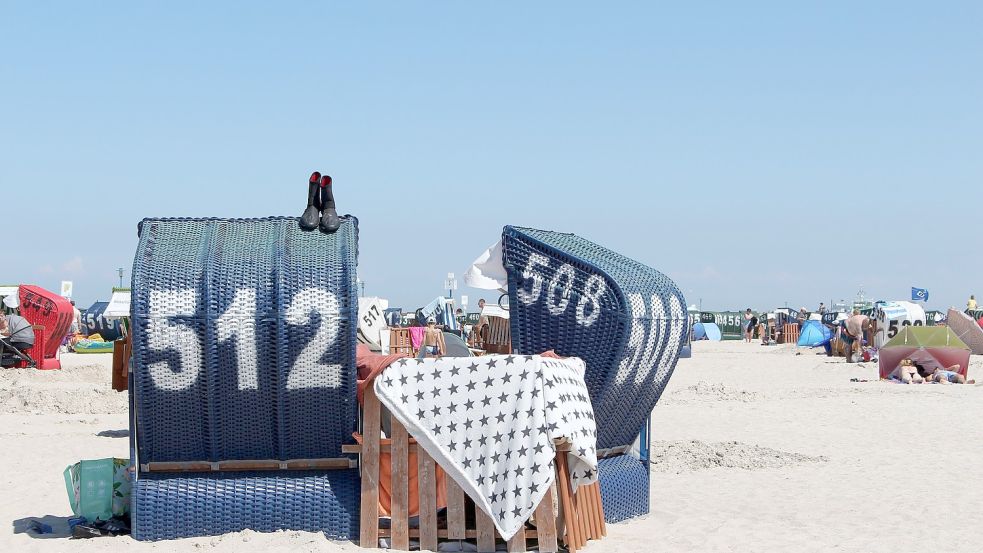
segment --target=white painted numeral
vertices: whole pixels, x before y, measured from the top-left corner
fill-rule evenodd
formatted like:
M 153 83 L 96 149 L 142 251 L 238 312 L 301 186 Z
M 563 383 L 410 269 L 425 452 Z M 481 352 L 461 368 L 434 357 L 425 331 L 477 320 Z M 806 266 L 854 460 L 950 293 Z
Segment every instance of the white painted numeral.
M 551 279 L 547 290 L 548 294 L 546 300 L 548 309 L 551 314 L 555 316 L 562 314 L 568 307 L 570 296 L 570 290 L 573 284 L 575 272 L 573 266 L 564 263 Z M 554 302 L 557 291 L 562 285 L 559 301 Z M 561 285 L 561 278 L 566 277 Z
M 524 288 L 518 288 L 517 293 L 518 298 L 523 304 L 530 305 L 536 302 L 540 297 L 543 285 L 543 278 L 535 271 L 535 267 L 540 266 L 546 269 L 549 265 L 549 260 L 546 256 L 536 253 L 532 253 L 528 258 L 526 267 L 523 271 L 522 276 L 523 281 L 529 281 L 531 289 L 527 292 Z
M 645 301 L 639 293 L 631 293 L 627 297 L 632 315 L 631 328 L 625 356 L 619 366 L 618 381 L 623 382 L 633 375 L 635 384 L 639 384 L 649 377 L 653 370 L 658 370 L 665 362 L 667 352 L 676 352 L 681 338 L 681 332 L 676 332 L 675 325 L 681 326 L 686 323 L 679 298 L 673 295 L 670 299 L 669 313 L 667 315 L 664 303 L 657 294 L 650 297 L 650 317 L 646 318 Z M 665 342 L 665 347 L 660 347 Z
M 166 360 L 149 364 L 148 370 L 156 387 L 162 390 L 176 391 L 188 389 L 197 382 L 203 367 L 201 347 L 198 334 L 188 326 L 172 323 L 170 318 L 195 315 L 197 296 L 195 289 L 172 291 L 150 291 L 147 330 L 148 347 L 151 351 L 164 352 L 177 349 L 180 359 L 180 371 L 174 371 Z M 296 294 L 286 312 L 286 323 L 293 325 L 306 325 L 311 323 L 311 313 L 320 315 L 320 325 L 315 335 L 300 353 L 288 375 L 286 386 L 290 390 L 311 387 L 311 381 L 323 382 L 324 374 L 340 374 L 340 364 L 322 364 L 321 359 L 336 340 L 338 332 L 337 320 L 340 316 L 340 305 L 333 293 L 315 288 L 306 288 Z M 238 374 L 238 389 L 258 389 L 258 360 L 256 340 L 256 291 L 252 289 L 239 289 L 230 305 L 216 320 L 216 337 L 219 343 L 235 339 Z
M 641 384 L 653 370 L 657 369 L 661 356 L 668 348 L 661 347 L 669 329 L 669 323 L 665 318 L 666 313 L 661 298 L 657 295 L 652 295 L 650 299 L 650 319 L 648 323 L 648 339 L 644 351 L 639 350 L 639 355 L 635 365 L 639 368 L 635 375 L 635 384 Z
M 180 371 L 173 371 L 168 361 L 159 361 L 148 365 L 148 371 L 156 387 L 163 390 L 176 391 L 188 389 L 196 383 L 200 375 L 202 366 L 201 348 L 197 333 L 189 327 L 171 322 L 169 318 L 180 316 L 194 316 L 197 297 L 194 288 L 174 291 L 159 291 L 151 290 L 149 301 L 149 315 L 147 323 L 148 348 L 152 351 L 163 352 L 173 349 L 177 349 L 180 359 Z
M 336 321 L 340 316 L 340 305 L 334 294 L 318 288 L 306 288 L 296 294 L 286 312 L 286 323 L 293 325 L 306 325 L 311 323 L 311 312 L 320 314 L 320 325 L 315 336 L 300 353 L 289 373 L 286 388 L 290 390 L 312 387 L 309 382 L 322 379 L 324 374 L 340 374 L 341 365 L 335 364 L 322 364 L 321 359 L 336 339 L 338 332 Z
M 216 321 L 217 342 L 221 343 L 231 339 L 235 341 L 236 356 L 238 369 L 238 390 L 258 389 L 258 362 L 255 327 L 256 301 L 256 290 L 243 288 L 237 291 L 232 302 L 225 312 Z
M 568 264 L 562 264 L 554 274 L 546 286 L 546 307 L 552 316 L 562 315 L 570 305 L 570 292 L 574 285 L 575 273 L 574 267 Z M 600 316 L 600 300 L 606 289 L 606 285 L 602 276 L 594 274 L 588 277 L 576 308 L 576 323 L 587 328 L 594 324 Z M 522 274 L 522 280 L 529 283 L 528 291 L 524 286 L 517 289 L 517 296 L 522 304 L 531 305 L 541 298 L 544 287 L 544 279 L 536 270 L 537 266 L 548 270 L 551 261 L 544 255 L 536 253 L 530 255 Z
M 576 316 L 578 324 L 588 327 L 594 324 L 600 315 L 600 299 L 605 291 L 606 287 L 603 277 L 594 273 L 587 280 L 584 286 L 585 293 L 578 302 Z M 592 308 L 589 314 L 586 313 L 586 307 L 589 303 Z
M 645 315 L 645 301 L 639 293 L 632 293 L 627 295 L 628 306 L 631 312 L 630 329 L 624 357 L 619 365 L 616 380 L 620 384 L 628 380 L 630 372 L 639 370 L 636 363 L 639 354 L 644 346 L 647 335 L 647 329 L 643 319 Z

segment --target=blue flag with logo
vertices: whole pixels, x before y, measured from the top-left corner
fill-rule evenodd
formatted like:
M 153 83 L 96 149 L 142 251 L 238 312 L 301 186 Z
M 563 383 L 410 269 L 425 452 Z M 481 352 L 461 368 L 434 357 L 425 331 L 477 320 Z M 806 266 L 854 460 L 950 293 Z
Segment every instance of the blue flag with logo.
M 927 289 L 912 287 L 911 290 L 911 297 L 912 301 L 923 301 L 927 302 L 929 298 L 929 293 Z

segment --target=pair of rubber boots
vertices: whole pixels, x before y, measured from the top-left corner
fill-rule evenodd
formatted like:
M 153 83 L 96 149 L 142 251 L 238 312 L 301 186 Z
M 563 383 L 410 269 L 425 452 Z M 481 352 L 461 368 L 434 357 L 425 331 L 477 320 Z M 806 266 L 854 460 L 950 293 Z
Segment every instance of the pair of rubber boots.
M 320 225 L 321 229 L 328 233 L 334 233 L 340 226 L 341 222 L 336 210 L 332 189 L 332 180 L 330 176 L 321 174 L 315 171 L 311 176 L 309 182 L 309 193 L 307 206 L 300 220 L 300 227 L 304 230 L 308 231 L 316 229 Z

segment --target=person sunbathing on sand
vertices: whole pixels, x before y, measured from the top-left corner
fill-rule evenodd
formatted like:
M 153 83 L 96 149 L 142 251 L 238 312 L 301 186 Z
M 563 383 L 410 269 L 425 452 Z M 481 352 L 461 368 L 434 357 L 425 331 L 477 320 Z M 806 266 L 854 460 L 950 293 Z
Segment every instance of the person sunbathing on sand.
M 965 376 L 959 373 L 959 364 L 944 368 L 938 366 L 933 370 L 929 370 L 917 366 L 920 376 L 924 377 L 926 382 L 934 382 L 944 384 L 975 384 L 975 380 L 967 380 Z
M 899 379 L 902 383 L 907 384 L 913 383 L 918 384 L 922 383 L 924 379 L 919 370 L 912 359 L 906 358 L 901 361 L 899 365 L 889 376 L 889 378 Z

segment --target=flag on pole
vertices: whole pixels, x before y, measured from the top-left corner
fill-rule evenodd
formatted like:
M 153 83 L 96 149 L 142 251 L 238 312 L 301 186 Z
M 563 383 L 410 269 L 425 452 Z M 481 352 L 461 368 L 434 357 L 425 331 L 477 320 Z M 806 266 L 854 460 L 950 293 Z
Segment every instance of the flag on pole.
M 912 301 L 923 301 L 927 302 L 929 298 L 929 293 L 927 289 L 912 287 L 911 290 L 911 297 Z

